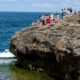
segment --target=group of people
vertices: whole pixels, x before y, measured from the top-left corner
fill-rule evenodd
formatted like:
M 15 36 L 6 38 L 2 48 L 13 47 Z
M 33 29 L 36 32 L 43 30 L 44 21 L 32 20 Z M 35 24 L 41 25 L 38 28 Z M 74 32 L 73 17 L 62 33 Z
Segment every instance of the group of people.
M 43 25 L 50 24 L 48 25 L 53 25 L 51 24 L 55 21 L 56 22 L 58 22 L 59 18 L 59 14 L 56 10 L 56 13 L 54 15 L 53 13 L 51 14 L 48 13 L 41 16 L 38 20 L 38 22 L 42 22 Z
M 65 15 L 70 14 L 72 14 L 73 11 L 72 8 L 68 8 L 70 7 L 66 8 L 62 9 L 62 10 L 61 14 L 56 11 L 55 13 L 49 14 L 50 13 L 45 14 L 40 17 L 38 17 L 38 22 L 42 22 L 42 25 L 46 25 L 47 24 L 52 25 L 52 23 L 56 23 L 60 21 L 63 21 Z
M 68 14 L 72 14 L 73 10 L 72 12 L 72 8 L 68 8 L 70 7 L 67 8 Z

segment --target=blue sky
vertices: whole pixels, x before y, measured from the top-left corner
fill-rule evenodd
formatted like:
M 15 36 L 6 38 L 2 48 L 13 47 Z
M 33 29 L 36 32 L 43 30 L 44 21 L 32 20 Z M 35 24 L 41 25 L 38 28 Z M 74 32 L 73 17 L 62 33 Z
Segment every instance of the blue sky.
M 25 12 L 50 12 L 59 11 L 63 8 L 68 7 L 73 7 L 73 9 L 80 10 L 80 0 L 0 0 L 0 11 L 10 11 Z

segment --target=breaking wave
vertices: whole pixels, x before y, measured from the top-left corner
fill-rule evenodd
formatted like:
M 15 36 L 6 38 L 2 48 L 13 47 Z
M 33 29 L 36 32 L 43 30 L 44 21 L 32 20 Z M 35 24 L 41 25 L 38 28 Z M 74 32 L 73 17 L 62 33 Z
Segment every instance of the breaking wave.
M 8 49 L 4 50 L 6 51 L 0 52 L 0 65 L 2 65 L 3 63 L 3 65 L 7 64 L 11 64 L 17 61 L 16 56 L 15 58 L 15 54 L 14 56 Z
M 8 49 L 4 50 L 6 51 L 0 52 L 0 58 L 15 58 L 15 54 L 14 56 Z

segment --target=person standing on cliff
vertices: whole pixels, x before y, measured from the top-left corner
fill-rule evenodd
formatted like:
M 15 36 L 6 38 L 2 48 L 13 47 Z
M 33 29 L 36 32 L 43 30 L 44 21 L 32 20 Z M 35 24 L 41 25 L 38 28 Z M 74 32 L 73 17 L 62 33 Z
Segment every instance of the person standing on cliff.
M 39 15 L 37 22 L 39 23 L 41 20 L 40 16 Z
M 67 8 L 68 14 L 70 14 L 70 8 L 69 7 Z
M 57 23 L 59 19 L 59 15 L 57 11 L 56 10 L 55 22 Z
M 75 15 L 77 13 L 75 9 L 74 12 Z
M 61 21 L 63 21 L 64 15 L 65 14 L 63 8 L 62 10 Z
M 49 14 L 47 12 L 46 16 L 47 20 L 47 24 L 49 24 Z
M 49 18 L 49 26 L 51 26 L 52 22 L 50 15 Z
M 35 24 L 37 22 L 37 18 L 35 16 Z
M 42 25 L 45 25 L 44 14 L 41 18 Z
M 52 15 L 51 13 L 50 17 L 53 22 L 54 17 L 53 13 Z
M 45 25 L 47 24 L 47 20 L 46 13 L 44 17 Z
M 66 15 L 66 8 L 64 8 L 64 15 Z
M 72 8 L 70 8 L 70 14 L 72 14 L 73 10 L 72 12 Z

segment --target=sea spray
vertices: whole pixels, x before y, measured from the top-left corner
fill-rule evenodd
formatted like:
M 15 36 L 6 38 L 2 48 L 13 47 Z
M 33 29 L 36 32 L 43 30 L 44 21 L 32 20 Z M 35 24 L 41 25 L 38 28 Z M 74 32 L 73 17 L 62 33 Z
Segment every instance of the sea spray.
M 15 58 L 15 54 L 14 56 L 8 49 L 4 50 L 6 51 L 0 52 L 0 65 L 5 65 L 12 64 L 17 61 L 16 56 Z
M 0 52 L 0 58 L 15 58 L 15 54 L 14 56 L 8 49 L 4 50 L 6 51 Z

